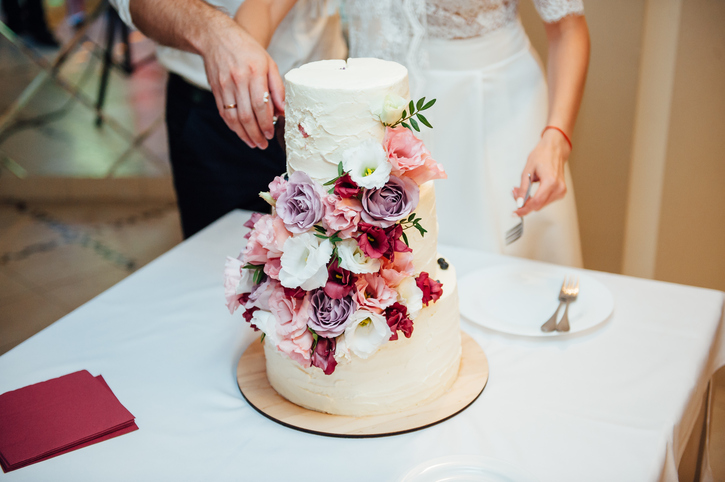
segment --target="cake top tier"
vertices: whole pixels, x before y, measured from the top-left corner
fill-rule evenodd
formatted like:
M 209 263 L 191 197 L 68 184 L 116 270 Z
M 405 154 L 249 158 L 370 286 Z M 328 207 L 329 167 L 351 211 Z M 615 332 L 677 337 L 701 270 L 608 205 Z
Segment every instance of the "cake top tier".
M 372 58 L 353 58 L 346 60 L 326 60 L 308 63 L 285 74 L 285 80 L 296 85 L 322 89 L 353 91 L 363 89 L 388 88 L 400 82 L 407 82 L 407 69 L 398 63 Z
M 373 140 L 381 144 L 385 135 L 385 127 L 379 118 L 387 94 L 409 99 L 407 69 L 401 65 L 393 62 L 369 58 L 347 60 L 328 60 L 309 63 L 286 74 L 285 140 L 287 151 L 287 169 L 290 174 L 295 171 L 304 171 L 314 179 L 325 182 L 335 177 L 344 151 L 367 140 Z

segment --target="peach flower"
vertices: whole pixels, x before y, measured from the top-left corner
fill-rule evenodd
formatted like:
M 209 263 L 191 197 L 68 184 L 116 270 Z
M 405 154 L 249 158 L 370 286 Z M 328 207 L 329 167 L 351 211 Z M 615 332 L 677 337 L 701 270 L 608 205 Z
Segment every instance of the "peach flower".
M 385 280 L 387 285 L 391 287 L 397 287 L 405 278 L 413 276 L 415 273 L 415 269 L 413 263 L 413 252 L 395 252 L 394 261 L 390 261 L 384 257 L 381 271 L 381 275 Z
M 309 295 L 302 298 L 287 297 L 281 285 L 278 286 L 269 297 L 269 307 L 277 321 L 277 332 L 281 338 L 285 338 L 289 339 L 301 336 L 307 329 L 307 323 L 309 319 Z
M 383 310 L 397 301 L 397 292 L 392 288 L 387 285 L 385 279 L 377 274 L 364 274 L 358 278 L 355 284 L 355 291 L 354 298 L 359 308 L 364 308 L 370 311 L 380 314 Z
M 325 211 L 324 220 L 329 229 L 330 234 L 339 231 L 339 236 L 344 239 L 351 238 L 353 233 L 356 231 L 361 218 L 362 204 L 358 199 L 352 198 L 342 198 L 332 195 L 323 196 L 323 203 L 325 207 Z
M 313 336 L 309 331 L 305 330 L 301 335 L 281 338 L 276 348 L 281 352 L 286 354 L 291 359 L 299 363 L 302 367 L 307 368 L 311 366 L 311 350 L 313 342 Z

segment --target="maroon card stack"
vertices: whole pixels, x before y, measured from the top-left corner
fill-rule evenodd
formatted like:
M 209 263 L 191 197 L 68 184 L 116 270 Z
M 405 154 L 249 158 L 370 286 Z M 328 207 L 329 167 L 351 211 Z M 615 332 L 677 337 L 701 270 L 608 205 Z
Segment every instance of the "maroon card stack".
M 0 465 L 4 472 L 8 472 L 102 441 L 137 430 L 133 415 L 120 403 L 101 376 L 95 377 L 84 370 L 5 393 L 0 396 Z

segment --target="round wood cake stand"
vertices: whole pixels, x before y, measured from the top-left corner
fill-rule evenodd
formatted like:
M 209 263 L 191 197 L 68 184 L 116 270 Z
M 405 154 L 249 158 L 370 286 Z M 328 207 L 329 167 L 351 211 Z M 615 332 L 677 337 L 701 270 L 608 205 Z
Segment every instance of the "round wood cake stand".
M 426 404 L 403 411 L 389 414 L 360 417 L 333 415 L 309 410 L 289 402 L 275 391 L 268 382 L 263 345 L 258 342 L 253 342 L 240 358 L 237 369 L 238 384 L 243 395 L 253 408 L 266 417 L 285 426 L 302 431 L 320 435 L 351 438 L 380 437 L 400 434 L 422 429 L 449 419 L 462 411 L 474 402 L 483 390 L 488 380 L 488 362 L 483 351 L 473 338 L 462 332 L 462 356 L 458 376 L 452 387 L 440 397 Z

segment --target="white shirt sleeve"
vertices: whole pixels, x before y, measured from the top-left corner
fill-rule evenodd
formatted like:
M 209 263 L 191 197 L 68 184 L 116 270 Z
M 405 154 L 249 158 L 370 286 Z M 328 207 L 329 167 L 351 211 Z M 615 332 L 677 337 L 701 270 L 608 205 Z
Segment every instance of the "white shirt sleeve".
M 117 11 L 120 17 L 126 25 L 133 29 L 137 29 L 133 23 L 131 16 L 129 2 L 130 4 L 130 0 L 109 0 L 112 5 Z

